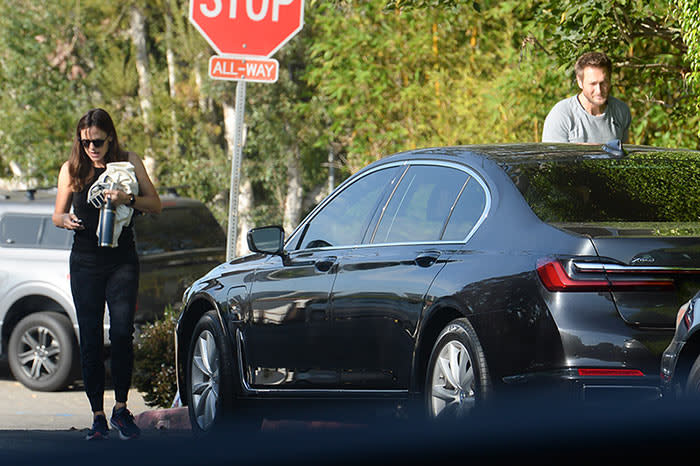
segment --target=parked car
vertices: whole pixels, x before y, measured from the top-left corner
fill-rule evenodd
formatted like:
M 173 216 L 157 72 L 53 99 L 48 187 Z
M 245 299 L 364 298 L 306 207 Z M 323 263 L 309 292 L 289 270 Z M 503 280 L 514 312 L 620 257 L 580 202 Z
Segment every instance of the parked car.
M 676 329 L 673 339 L 663 353 L 661 368 L 661 374 L 665 395 L 671 400 L 691 399 L 695 400 L 700 399 L 700 335 L 698 331 L 700 327 L 700 290 L 693 297 L 679 308 L 676 320 Z
M 16 379 L 33 390 L 52 391 L 63 388 L 80 377 L 77 322 L 70 289 L 68 260 L 72 241 L 72 232 L 54 227 L 51 219 L 55 201 L 55 190 L 0 193 L 0 357 L 9 359 L 9 366 Z M 185 286 L 225 259 L 225 234 L 206 206 L 197 201 L 166 194 L 162 197 L 163 211 L 158 215 L 140 215 L 135 218 L 136 241 L 140 259 L 140 286 L 135 321 L 137 326 L 154 320 L 162 315 L 167 305 L 179 308 Z M 105 341 L 108 345 L 109 318 L 105 315 Z
M 288 237 L 276 226 L 252 229 L 247 237 L 252 254 L 220 265 L 199 279 L 187 290 L 176 330 L 177 373 L 180 395 L 196 431 L 212 431 L 246 401 L 384 399 L 396 404 L 417 406 L 432 418 L 461 416 L 480 403 L 532 389 L 536 394 L 549 389 L 577 400 L 660 399 L 660 354 L 672 338 L 677 308 L 700 287 L 700 210 L 697 181 L 700 152 L 664 150 L 660 148 L 531 143 L 418 149 L 383 158 L 350 177 L 321 202 Z

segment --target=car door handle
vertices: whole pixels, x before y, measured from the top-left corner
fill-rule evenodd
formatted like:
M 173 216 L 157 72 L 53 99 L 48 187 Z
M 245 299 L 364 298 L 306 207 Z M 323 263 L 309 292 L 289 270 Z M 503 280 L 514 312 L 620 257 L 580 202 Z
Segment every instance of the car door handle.
M 415 260 L 416 264 L 422 267 L 429 267 L 436 262 L 440 255 L 440 251 L 426 251 L 421 253 L 417 256 Z
M 329 256 L 324 258 L 317 261 L 316 261 L 315 265 L 316 269 L 317 269 L 322 272 L 326 272 L 330 270 L 334 263 L 336 262 L 337 258 L 336 256 Z

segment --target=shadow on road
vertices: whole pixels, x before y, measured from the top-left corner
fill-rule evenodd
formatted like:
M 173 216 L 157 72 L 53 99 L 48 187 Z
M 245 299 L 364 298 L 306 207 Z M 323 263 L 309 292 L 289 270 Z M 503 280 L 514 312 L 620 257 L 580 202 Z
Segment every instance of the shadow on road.
M 512 464 L 626 464 L 665 455 L 666 462 L 672 456 L 679 458 L 695 449 L 700 428 L 698 407 L 666 403 L 585 406 L 540 400 L 534 402 L 521 401 L 488 407 L 459 422 L 441 423 L 384 419 L 365 424 L 345 423 L 342 416 L 337 417 L 333 428 L 307 422 L 286 424 L 276 429 L 256 430 L 240 425 L 231 425 L 217 433 L 202 438 L 185 431 L 145 431 L 141 439 L 127 443 L 116 439 L 93 443 L 84 441 L 78 432 L 0 431 L 0 464 L 42 464 L 50 460 L 51 465 L 99 464 L 104 465 L 131 463 L 180 465 L 191 464 L 223 465 L 228 464 L 383 464 L 487 464 L 508 462 Z

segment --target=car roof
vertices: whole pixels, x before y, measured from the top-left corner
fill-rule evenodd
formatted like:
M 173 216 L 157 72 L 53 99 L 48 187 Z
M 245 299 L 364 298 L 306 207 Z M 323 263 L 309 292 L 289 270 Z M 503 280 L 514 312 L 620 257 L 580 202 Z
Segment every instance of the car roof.
M 34 189 L 5 191 L 0 191 L 0 212 L 10 210 L 14 212 L 18 211 L 25 212 L 43 213 L 47 211 L 53 211 L 57 189 L 55 188 Z M 171 208 L 191 206 L 203 204 L 195 199 L 184 197 L 169 193 L 160 194 L 163 209 Z
M 407 160 L 428 158 L 447 159 L 452 158 L 456 159 L 483 158 L 489 159 L 500 165 L 510 165 L 514 164 L 586 158 L 620 158 L 626 156 L 617 154 L 605 149 L 605 145 L 597 144 L 551 143 L 534 143 L 491 144 L 435 147 L 416 149 L 395 154 L 381 160 L 382 164 L 392 160 Z M 625 145 L 624 149 L 627 154 L 643 152 L 671 151 L 678 152 L 683 151 L 700 153 L 687 149 L 673 149 L 649 146 L 631 145 Z

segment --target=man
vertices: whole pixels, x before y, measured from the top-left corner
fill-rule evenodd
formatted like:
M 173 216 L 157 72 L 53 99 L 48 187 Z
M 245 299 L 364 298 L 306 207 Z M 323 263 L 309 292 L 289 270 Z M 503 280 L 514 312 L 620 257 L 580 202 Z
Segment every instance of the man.
M 579 94 L 560 101 L 552 108 L 544 122 L 542 141 L 548 142 L 606 143 L 615 139 L 627 142 L 631 116 L 629 108 L 624 102 L 610 95 L 612 64 L 610 60 L 604 53 L 590 52 L 582 55 L 575 64 L 575 72 L 578 85 L 581 90 Z

